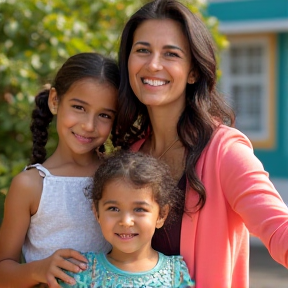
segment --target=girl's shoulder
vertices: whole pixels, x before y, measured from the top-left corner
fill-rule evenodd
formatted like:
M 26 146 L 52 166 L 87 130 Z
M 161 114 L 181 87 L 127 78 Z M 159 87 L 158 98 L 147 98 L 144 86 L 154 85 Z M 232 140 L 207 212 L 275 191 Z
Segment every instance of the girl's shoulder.
M 42 177 L 46 177 L 44 176 L 50 175 L 50 173 L 48 169 L 46 168 L 41 164 L 37 163 L 38 164 L 33 164 L 29 165 L 24 168 L 24 171 L 34 171 L 33 174 L 37 174 L 37 173 Z
M 173 287 L 181 287 L 185 288 L 189 287 L 190 288 L 194 287 L 195 283 L 191 278 L 189 273 L 188 268 L 182 256 L 179 255 L 167 256 L 159 252 L 159 260 L 162 259 L 162 262 L 166 264 L 160 269 L 171 271 L 174 285 Z
M 34 190 L 40 187 L 40 192 L 42 189 L 42 178 L 37 169 L 28 169 L 24 168 L 26 169 L 24 170 L 14 177 L 12 180 L 10 188 L 13 187 L 21 187 L 22 190 L 27 190 L 25 189 Z
M 174 283 L 175 287 L 194 287 L 195 283 L 191 278 L 189 272 L 187 265 L 182 256 L 178 255 L 168 256 L 166 256 L 162 254 L 162 257 L 167 259 L 166 260 L 171 263 L 169 264 L 174 268 L 172 268 L 174 279 Z M 162 253 L 159 253 L 159 258 L 161 254 Z
M 29 204 L 32 213 L 37 210 L 40 199 L 43 186 L 43 178 L 39 174 L 38 169 L 31 169 L 29 170 L 24 170 L 18 174 L 12 179 L 7 195 L 7 201 L 11 199 L 13 203 L 15 201 L 12 199 L 17 199 L 17 201 L 22 199 L 25 203 Z

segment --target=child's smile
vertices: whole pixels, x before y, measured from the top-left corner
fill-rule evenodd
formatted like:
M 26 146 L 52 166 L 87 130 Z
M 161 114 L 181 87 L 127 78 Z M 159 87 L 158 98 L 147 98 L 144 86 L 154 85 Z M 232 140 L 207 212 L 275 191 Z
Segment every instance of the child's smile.
M 159 212 L 159 204 L 153 199 L 151 187 L 136 188 L 127 180 L 121 178 L 112 180 L 105 185 L 102 197 L 99 202 L 98 213 L 98 218 L 103 234 L 106 239 L 113 247 L 109 257 L 120 262 L 131 260 L 140 260 L 155 252 L 151 247 L 151 240 L 157 226 L 158 228 Z

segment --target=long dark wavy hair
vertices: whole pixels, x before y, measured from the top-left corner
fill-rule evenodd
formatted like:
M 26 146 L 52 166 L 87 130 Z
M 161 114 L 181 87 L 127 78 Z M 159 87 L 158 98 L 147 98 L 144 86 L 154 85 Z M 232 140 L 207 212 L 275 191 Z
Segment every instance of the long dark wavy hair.
M 106 83 L 118 89 L 119 87 L 120 78 L 118 65 L 116 61 L 94 52 L 88 53 L 79 53 L 69 58 L 62 66 L 59 70 L 51 86 L 54 87 L 57 92 L 57 97 L 59 102 L 72 85 L 76 82 L 83 79 L 88 78 L 94 79 L 98 83 Z M 48 106 L 48 102 L 50 87 L 45 87 L 35 98 L 35 106 L 36 106 L 32 112 L 32 119 L 30 127 L 32 134 L 33 144 L 30 162 L 30 164 L 43 163 L 46 159 L 46 146 L 48 139 L 48 132 L 49 124 L 52 122 L 53 116 Z M 103 146 L 99 148 L 103 151 Z
M 171 19 L 181 24 L 183 32 L 188 40 L 191 56 L 191 65 L 196 77 L 196 83 L 186 85 L 186 105 L 177 125 L 177 132 L 181 141 L 185 148 L 186 154 L 185 173 L 190 185 L 199 195 L 199 201 L 197 205 L 200 210 L 205 203 L 206 197 L 205 187 L 196 174 L 195 166 L 203 150 L 209 141 L 213 132 L 219 124 L 223 123 L 229 126 L 233 126 L 235 121 L 235 116 L 233 111 L 228 105 L 220 94 L 216 91 L 216 68 L 215 48 L 213 40 L 210 33 L 203 22 L 185 6 L 176 0 L 155 0 L 146 4 L 134 14 L 131 17 L 126 24 L 123 31 L 120 44 L 119 56 L 119 64 L 121 81 L 119 91 L 119 107 L 117 132 L 120 140 L 119 145 L 128 148 L 133 143 L 146 135 L 152 129 L 146 106 L 139 101 L 135 95 L 129 83 L 128 60 L 133 42 L 133 35 L 138 26 L 145 21 L 152 19 Z

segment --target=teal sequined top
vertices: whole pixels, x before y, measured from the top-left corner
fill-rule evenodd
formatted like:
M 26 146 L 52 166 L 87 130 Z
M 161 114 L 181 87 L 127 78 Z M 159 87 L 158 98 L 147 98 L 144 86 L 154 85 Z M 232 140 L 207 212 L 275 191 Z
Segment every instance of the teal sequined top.
M 66 272 L 71 276 L 73 276 L 76 281 L 76 285 L 70 285 L 60 281 L 59 283 L 61 287 L 72 288 L 103 288 L 101 287 L 110 288 L 148 288 L 152 287 L 171 288 L 190 288 L 195 287 L 193 282 L 189 276 L 188 269 L 184 261 L 182 256 L 166 256 L 159 252 L 159 260 L 155 267 L 149 271 L 133 273 L 121 270 L 110 263 L 103 253 L 98 254 L 91 252 L 83 253 L 89 262 L 87 270 L 78 273 Z

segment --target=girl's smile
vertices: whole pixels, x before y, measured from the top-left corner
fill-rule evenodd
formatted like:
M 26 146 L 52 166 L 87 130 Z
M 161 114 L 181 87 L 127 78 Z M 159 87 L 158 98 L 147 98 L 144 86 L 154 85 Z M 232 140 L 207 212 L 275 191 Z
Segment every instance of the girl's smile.
M 90 153 L 105 142 L 111 131 L 116 112 L 116 98 L 117 93 L 115 88 L 106 84 L 100 84 L 88 78 L 77 82 L 68 90 L 64 98 L 58 103 L 57 130 L 59 137 L 59 147 L 66 153 L 70 151 L 73 153 L 80 154 Z M 57 97 L 57 93 L 51 95 L 51 98 Z
M 161 227 L 163 223 L 158 224 L 160 217 L 159 213 L 160 209 L 158 203 L 153 199 L 151 187 L 136 188 L 127 180 L 121 178 L 109 181 L 104 187 L 102 198 L 99 200 L 97 217 L 101 227 L 103 234 L 106 239 L 113 247 L 109 256 L 115 259 L 126 259 L 128 254 L 133 257 L 143 257 L 147 257 L 147 254 L 151 254 L 153 250 L 151 247 L 151 240 L 156 227 Z
M 122 234 L 114 233 L 122 239 L 127 239 L 128 240 L 133 238 L 137 236 L 139 234 L 133 234 L 135 233 L 131 234 L 133 233 L 127 234 L 120 233 Z
M 86 143 L 90 143 L 96 138 L 94 137 L 87 137 L 79 135 L 73 132 L 72 132 L 77 140 L 79 140 L 79 142 Z

